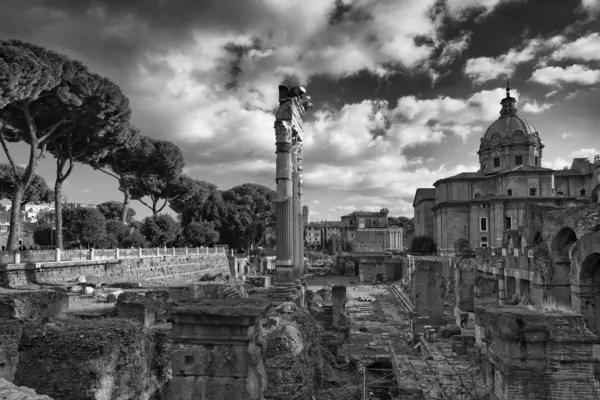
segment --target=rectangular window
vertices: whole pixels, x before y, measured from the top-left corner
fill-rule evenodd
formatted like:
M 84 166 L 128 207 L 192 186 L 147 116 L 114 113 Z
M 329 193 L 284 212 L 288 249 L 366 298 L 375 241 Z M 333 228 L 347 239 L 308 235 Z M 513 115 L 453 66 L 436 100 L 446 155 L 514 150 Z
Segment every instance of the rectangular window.
M 523 156 L 521 155 L 516 155 L 515 158 L 515 165 L 517 165 L 518 166 L 523 164 Z
M 487 242 L 487 237 L 486 236 L 482 236 L 481 238 L 481 242 Z
M 511 196 L 513 195 L 513 191 L 512 189 L 508 189 L 507 191 L 507 195 Z
M 499 168 L 500 166 L 500 157 L 494 157 L 493 160 L 493 167 L 495 168 Z
M 539 157 L 537 156 L 535 156 L 534 161 L 534 165 L 536 166 L 540 166 L 538 165 L 539 163 Z
M 480 220 L 480 231 L 483 232 L 487 232 L 488 229 L 487 224 L 487 218 L 485 217 L 481 217 Z
M 536 196 L 537 194 L 537 188 L 530 188 L 529 191 L 530 196 Z
M 486 243 L 481 243 L 481 247 L 483 248 L 487 248 L 488 246 L 488 244 Z
M 512 218 L 510 217 L 505 217 L 505 229 L 512 229 Z

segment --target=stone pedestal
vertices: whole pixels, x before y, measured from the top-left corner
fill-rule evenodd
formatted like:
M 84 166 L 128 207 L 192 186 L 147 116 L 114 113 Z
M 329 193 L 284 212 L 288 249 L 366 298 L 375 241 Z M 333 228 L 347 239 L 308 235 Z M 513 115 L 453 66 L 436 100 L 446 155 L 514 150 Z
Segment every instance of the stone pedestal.
M 267 384 L 267 377 L 263 361 L 263 355 L 266 349 L 266 343 L 262 335 L 262 319 L 271 307 L 269 302 L 257 302 L 246 299 L 228 300 L 223 299 L 198 302 L 185 302 L 180 304 L 171 311 L 171 318 L 173 322 L 172 335 L 172 368 L 173 378 L 169 385 L 169 400 L 207 400 L 220 399 L 243 400 L 261 400 Z
M 332 324 L 335 329 L 342 327 L 340 324 L 342 316 L 345 311 L 345 306 L 347 299 L 347 289 L 345 285 L 336 285 L 332 287 Z
M 428 325 L 438 325 L 443 323 L 444 317 L 443 284 L 444 284 L 443 267 L 442 263 L 438 261 L 420 259 L 415 261 L 414 270 L 411 277 L 412 289 L 411 291 L 412 301 L 415 307 L 415 312 L 421 317 L 426 317 Z
M 142 295 L 127 295 L 120 295 L 116 303 L 117 315 L 120 318 L 125 318 L 132 319 L 139 322 L 146 327 L 151 327 L 156 323 L 157 305 L 155 301 Z

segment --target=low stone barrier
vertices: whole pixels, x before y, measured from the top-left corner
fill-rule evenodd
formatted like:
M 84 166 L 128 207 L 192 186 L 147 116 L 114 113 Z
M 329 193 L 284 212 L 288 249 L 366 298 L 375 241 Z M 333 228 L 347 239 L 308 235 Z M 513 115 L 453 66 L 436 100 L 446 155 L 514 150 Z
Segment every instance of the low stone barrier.
M 61 262 L 45 262 L 24 264 L 0 265 L 0 286 L 7 287 L 20 287 L 31 283 L 42 284 L 61 283 L 74 280 L 80 276 L 91 276 L 103 278 L 110 280 L 155 280 L 158 284 L 162 281 L 192 280 L 197 277 L 207 274 L 226 276 L 230 274 L 229 262 L 225 254 L 212 254 L 148 257 L 113 260 L 92 260 Z

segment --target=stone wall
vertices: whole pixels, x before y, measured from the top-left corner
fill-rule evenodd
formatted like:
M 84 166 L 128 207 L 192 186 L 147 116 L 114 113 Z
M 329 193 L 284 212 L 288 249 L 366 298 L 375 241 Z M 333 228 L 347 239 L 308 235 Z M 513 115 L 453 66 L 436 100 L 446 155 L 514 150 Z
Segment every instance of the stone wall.
M 356 252 L 363 253 L 375 252 L 376 253 L 385 253 L 385 238 L 386 232 L 382 231 L 374 230 L 361 230 L 357 230 L 354 242 L 356 247 Z
M 64 313 L 68 307 L 68 298 L 66 293 L 52 290 L 20 290 L 0 289 L 0 377 L 12 382 L 16 371 L 19 359 L 18 347 L 23 331 L 22 321 L 28 321 L 37 320 L 59 314 Z
M 477 307 L 476 310 L 479 341 L 485 343 L 482 349 L 485 382 L 492 394 L 501 400 L 514 400 L 571 399 L 590 400 L 600 398 L 600 384 L 594 375 L 594 367 L 599 361 L 594 351 L 598 338 L 585 329 L 582 315 L 559 311 L 532 310 L 524 307 L 513 306 Z
M 168 327 L 164 325 L 148 330 L 136 322 L 124 319 L 82 320 L 68 318 L 49 324 L 27 323 L 24 327 L 20 347 L 19 362 L 13 383 L 35 389 L 38 393 L 46 394 L 56 399 L 67 400 L 129 399 L 148 400 L 170 377 L 169 355 L 170 351 L 170 339 Z
M 147 280 L 156 282 L 193 280 L 206 274 L 219 275 L 230 275 L 229 265 L 226 254 L 208 254 L 206 255 L 196 255 L 168 256 L 133 258 L 116 260 L 97 260 L 62 262 L 49 262 L 0 266 L 0 286 L 9 287 L 16 287 L 25 285 L 29 283 L 59 283 L 76 279 L 79 276 L 94 276 L 104 278 L 108 280 Z
M 444 276 L 444 268 L 442 263 L 438 261 L 422 259 L 415 259 L 415 267 L 411 277 L 412 288 L 411 292 L 412 302 L 415 307 L 415 311 L 420 316 L 429 318 L 429 324 L 434 325 L 442 324 L 444 317 L 444 296 L 446 288 L 446 282 Z
M 0 378 L 0 399 L 9 400 L 52 400 L 51 398 L 45 395 L 39 395 L 33 390 L 29 388 L 24 387 L 20 387 L 13 384 L 4 379 Z

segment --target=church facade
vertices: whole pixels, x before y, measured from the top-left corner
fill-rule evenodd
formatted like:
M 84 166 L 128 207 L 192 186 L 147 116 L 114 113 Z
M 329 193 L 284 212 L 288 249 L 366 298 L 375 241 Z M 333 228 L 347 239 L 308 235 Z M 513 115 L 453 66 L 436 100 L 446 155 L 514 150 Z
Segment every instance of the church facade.
M 600 157 L 595 155 L 593 163 L 584 158 L 575 158 L 570 168 L 558 171 L 542 167 L 543 152 L 544 146 L 535 127 L 517 114 L 516 100 L 510 96 L 510 90 L 507 86 L 507 95 L 501 102 L 500 117 L 490 125 L 483 135 L 478 152 L 480 168 L 477 172 L 466 172 L 434 182 L 435 198 L 425 203 L 431 212 L 424 213 L 422 200 L 416 198 L 425 191 L 434 192 L 428 188 L 418 189 L 415 198 L 415 221 L 418 212 L 420 219 L 433 219 L 421 222 L 425 226 L 433 226 L 433 236 L 441 255 L 452 255 L 454 251 L 454 242 L 459 239 L 467 239 L 472 247 L 501 247 L 505 230 L 521 227 L 526 204 L 533 203 L 561 207 L 598 201 Z

